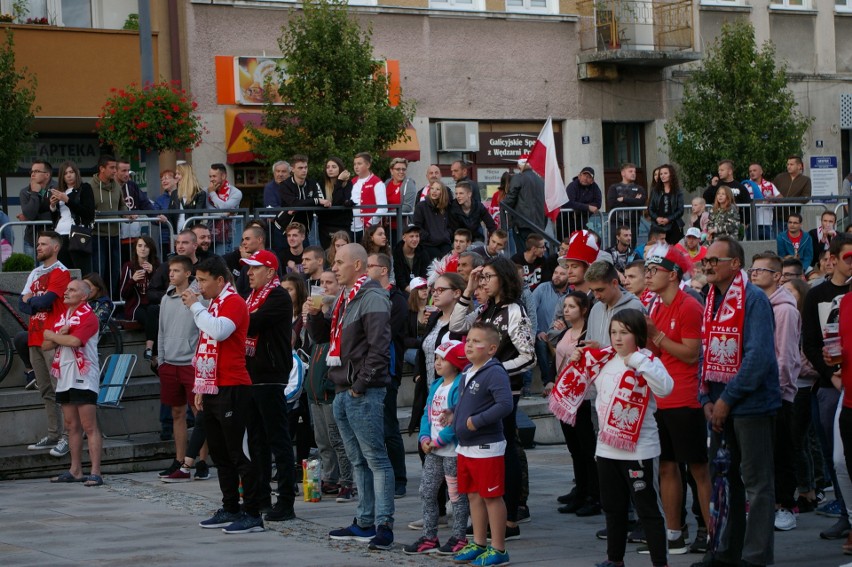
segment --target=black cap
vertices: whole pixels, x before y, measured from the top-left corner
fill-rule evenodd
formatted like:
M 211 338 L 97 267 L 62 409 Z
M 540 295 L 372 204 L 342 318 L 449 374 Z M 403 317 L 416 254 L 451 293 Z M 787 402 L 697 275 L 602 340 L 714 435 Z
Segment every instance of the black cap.
M 590 176 L 594 178 L 595 176 L 595 172 L 593 168 L 589 166 L 587 166 L 582 169 L 580 173 L 586 173 L 590 175 Z
M 421 230 L 419 226 L 411 224 L 406 227 L 403 233 L 403 234 L 407 234 L 414 231 L 419 232 Z

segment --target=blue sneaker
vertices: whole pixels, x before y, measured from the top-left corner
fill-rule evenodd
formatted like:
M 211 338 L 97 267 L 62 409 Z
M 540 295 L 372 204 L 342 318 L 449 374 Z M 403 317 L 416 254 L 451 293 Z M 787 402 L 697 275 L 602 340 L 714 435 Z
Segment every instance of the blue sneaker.
M 394 538 L 392 530 L 387 524 L 380 524 L 377 529 L 375 537 L 370 540 L 368 548 L 373 551 L 382 550 L 391 550 L 393 547 Z
M 212 517 L 199 523 L 200 527 L 207 529 L 223 528 L 228 526 L 240 519 L 242 513 L 230 513 L 221 508 L 220 508 Z
M 471 541 L 466 545 L 457 553 L 453 556 L 452 561 L 456 563 L 469 563 L 485 553 L 486 553 L 487 549 L 485 546 L 481 546 Z
M 265 531 L 263 521 L 260 516 L 254 517 L 244 512 L 239 519 L 222 529 L 223 532 L 227 534 L 240 534 L 257 532 L 261 532 Z
M 833 500 L 818 507 L 817 506 L 816 512 L 817 514 L 829 517 L 836 518 L 840 518 L 842 514 L 842 510 L 839 500 Z
M 377 535 L 375 527 L 371 526 L 367 528 L 360 527 L 357 523 L 357 519 L 353 519 L 353 523 L 348 527 L 330 531 L 329 534 L 329 538 L 333 540 L 346 541 L 357 541 L 365 543 L 369 543 Z
M 471 562 L 470 565 L 478 567 L 493 566 L 501 565 L 505 566 L 510 564 L 509 553 L 506 551 L 501 552 L 490 546 L 488 546 L 487 550 Z

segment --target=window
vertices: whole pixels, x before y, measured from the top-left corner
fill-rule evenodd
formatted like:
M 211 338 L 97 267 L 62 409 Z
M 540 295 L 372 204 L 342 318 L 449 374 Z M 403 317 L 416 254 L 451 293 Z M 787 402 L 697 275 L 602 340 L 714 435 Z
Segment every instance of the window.
M 772 0 L 770 8 L 781 9 L 786 9 L 797 10 L 810 9 L 812 8 L 810 0 Z
M 554 14 L 558 13 L 558 2 L 555 0 L 506 0 L 506 12 L 522 12 L 549 14 Z
M 121 29 L 130 14 L 138 12 L 138 0 L 29 0 L 26 3 L 27 12 L 21 20 L 46 18 L 50 25 L 69 27 L 111 29 Z M 0 13 L 12 13 L 14 0 L 0 0 Z
M 852 12 L 852 0 L 835 0 L 835 10 L 838 12 Z
M 700 0 L 700 4 L 703 6 L 745 6 L 745 0 Z
M 484 0 L 430 0 L 429 4 L 430 8 L 435 9 L 465 10 L 472 11 L 483 11 L 485 7 L 484 4 Z

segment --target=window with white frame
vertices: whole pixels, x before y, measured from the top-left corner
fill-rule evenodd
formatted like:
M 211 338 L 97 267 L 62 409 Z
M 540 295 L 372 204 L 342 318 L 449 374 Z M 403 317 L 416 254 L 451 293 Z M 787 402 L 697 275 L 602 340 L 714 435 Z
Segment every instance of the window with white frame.
M 449 9 L 458 10 L 483 11 L 485 7 L 484 4 L 484 0 L 429 0 L 429 7 L 433 9 Z
M 506 0 L 506 12 L 512 12 L 554 14 L 558 13 L 558 0 Z
M 22 17 L 22 23 L 28 19 L 35 20 L 46 19 L 47 23 L 51 25 L 69 27 L 111 29 L 121 29 L 130 14 L 138 12 L 138 0 L 27 0 L 26 5 L 27 12 Z M 14 0 L 0 0 L 0 12 L 11 15 L 13 9 Z
M 852 12 L 852 0 L 835 0 L 835 10 L 838 12 Z
M 770 4 L 770 8 L 797 9 L 810 9 L 812 8 L 810 0 L 772 0 Z
M 745 0 L 700 0 L 700 4 L 703 6 L 745 6 L 746 4 Z

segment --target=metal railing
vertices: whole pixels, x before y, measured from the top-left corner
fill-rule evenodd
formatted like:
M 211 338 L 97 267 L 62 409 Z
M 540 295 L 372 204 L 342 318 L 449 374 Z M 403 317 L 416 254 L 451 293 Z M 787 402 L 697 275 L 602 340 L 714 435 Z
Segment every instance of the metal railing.
M 579 0 L 577 5 L 580 16 L 580 34 L 581 50 L 590 50 L 595 49 L 599 51 L 621 49 L 652 51 L 693 50 L 693 31 L 694 9 L 692 0 Z

